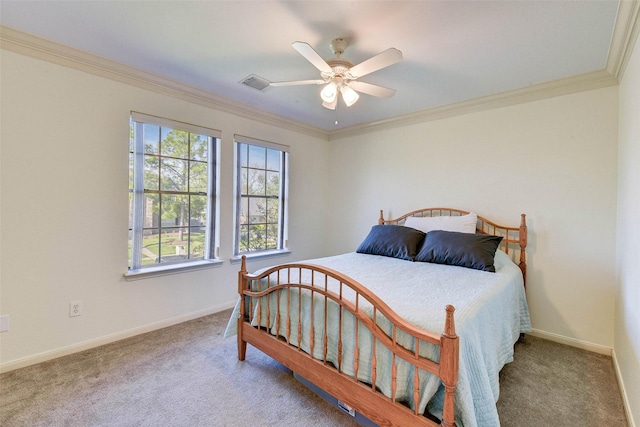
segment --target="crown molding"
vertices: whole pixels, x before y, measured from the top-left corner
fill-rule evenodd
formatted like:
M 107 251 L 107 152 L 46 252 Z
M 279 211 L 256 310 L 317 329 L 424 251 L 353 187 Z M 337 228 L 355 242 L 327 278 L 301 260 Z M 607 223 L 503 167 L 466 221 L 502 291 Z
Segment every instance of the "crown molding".
M 422 110 L 404 115 L 332 131 L 330 133 L 330 140 L 334 140 L 358 135 L 371 132 L 375 132 L 399 126 L 406 126 L 461 115 L 540 100 L 590 90 L 617 85 L 619 81 L 606 70 L 602 70 L 518 89 L 476 98 L 452 104 Z
M 427 109 L 403 115 L 329 131 L 307 125 L 295 120 L 275 114 L 169 79 L 10 28 L 0 25 L 0 47 L 11 51 L 87 72 L 96 75 L 181 99 L 224 112 L 326 140 L 334 140 L 404 126 L 559 96 L 617 85 L 622 77 L 640 31 L 640 1 L 621 0 L 619 6 L 606 67 L 601 70 L 530 86 L 523 88 L 485 96 L 452 104 Z
M 324 130 L 232 100 L 198 88 L 191 86 L 92 54 L 4 26 L 0 26 L 0 48 L 85 72 L 184 100 L 210 108 L 267 124 L 276 126 L 300 133 L 327 140 L 328 132 Z
M 621 80 L 638 37 L 638 33 L 640 30 L 640 2 L 636 0 L 628 1 L 620 1 L 612 38 L 610 48 L 606 69 L 620 81 Z

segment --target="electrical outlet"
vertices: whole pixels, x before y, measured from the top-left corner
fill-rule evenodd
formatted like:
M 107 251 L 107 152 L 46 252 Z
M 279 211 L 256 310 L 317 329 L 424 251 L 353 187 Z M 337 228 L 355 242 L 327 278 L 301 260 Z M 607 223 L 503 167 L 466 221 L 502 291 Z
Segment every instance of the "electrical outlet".
M 69 316 L 72 317 L 78 316 L 82 315 L 82 305 L 81 301 L 77 301 L 75 302 L 71 302 L 69 308 Z

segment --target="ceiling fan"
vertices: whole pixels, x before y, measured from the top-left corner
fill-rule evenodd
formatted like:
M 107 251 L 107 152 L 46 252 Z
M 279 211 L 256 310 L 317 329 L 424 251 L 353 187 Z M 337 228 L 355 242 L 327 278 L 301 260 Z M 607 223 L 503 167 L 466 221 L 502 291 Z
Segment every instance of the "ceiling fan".
M 356 65 L 347 60 L 340 57 L 347 47 L 347 40 L 340 38 L 332 40 L 330 46 L 336 57 L 332 59 L 325 61 L 308 43 L 297 41 L 292 44 L 293 48 L 298 52 L 321 72 L 321 79 L 292 81 L 270 82 L 269 86 L 316 85 L 326 84 L 321 93 L 322 105 L 326 108 L 333 110 L 336 108 L 338 100 L 338 91 L 342 96 L 343 100 L 347 106 L 353 105 L 359 98 L 359 92 L 378 97 L 392 97 L 396 90 L 364 82 L 357 79 L 373 72 L 391 65 L 402 60 L 402 52 L 394 48 L 390 48 Z

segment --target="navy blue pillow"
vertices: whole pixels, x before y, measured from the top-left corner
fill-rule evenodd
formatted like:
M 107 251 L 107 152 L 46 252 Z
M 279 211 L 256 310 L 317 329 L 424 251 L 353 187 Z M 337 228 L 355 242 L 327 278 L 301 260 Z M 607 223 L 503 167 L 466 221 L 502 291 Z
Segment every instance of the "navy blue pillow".
M 421 249 L 415 259 L 417 261 L 460 266 L 484 271 L 495 272 L 494 259 L 496 251 L 502 239 L 501 236 L 444 231 L 440 230 L 434 230 L 428 232 Z
M 378 255 L 413 261 L 418 251 L 418 249 L 425 236 L 425 232 L 408 227 L 396 225 L 374 225 L 365 239 L 357 249 L 356 252 L 365 254 Z

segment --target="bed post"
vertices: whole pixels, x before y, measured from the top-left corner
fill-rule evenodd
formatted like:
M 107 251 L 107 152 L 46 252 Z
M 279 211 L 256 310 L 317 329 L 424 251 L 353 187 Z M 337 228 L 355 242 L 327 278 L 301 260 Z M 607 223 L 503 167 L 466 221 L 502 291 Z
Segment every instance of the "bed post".
M 520 259 L 519 266 L 522 272 L 525 287 L 526 289 L 526 272 L 527 268 L 526 261 L 527 232 L 526 216 L 523 212 L 521 215 L 521 221 L 519 229 L 519 237 L 520 255 Z
M 240 313 L 238 314 L 237 325 L 237 338 L 238 358 L 241 362 L 245 360 L 247 343 L 243 339 L 243 325 L 245 312 L 245 299 L 242 291 L 247 288 L 247 281 L 246 277 L 247 272 L 246 263 L 246 256 L 242 256 L 241 268 L 238 274 L 238 290 L 240 298 Z
M 441 353 L 440 368 L 441 372 L 440 376 L 445 388 L 445 392 L 442 421 L 440 426 L 447 427 L 456 427 L 455 419 L 454 400 L 454 392 L 458 377 L 459 345 L 459 339 L 455 331 L 454 313 L 455 309 L 452 305 L 447 305 L 446 310 L 446 315 L 445 330 L 441 337 Z
M 378 225 L 384 225 L 384 223 L 383 210 L 380 210 L 380 215 L 378 221 Z

